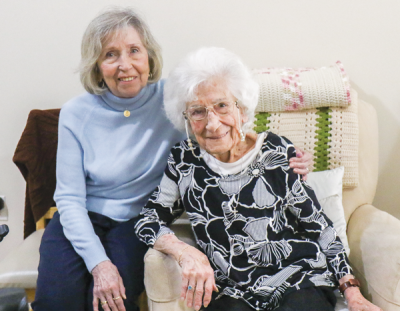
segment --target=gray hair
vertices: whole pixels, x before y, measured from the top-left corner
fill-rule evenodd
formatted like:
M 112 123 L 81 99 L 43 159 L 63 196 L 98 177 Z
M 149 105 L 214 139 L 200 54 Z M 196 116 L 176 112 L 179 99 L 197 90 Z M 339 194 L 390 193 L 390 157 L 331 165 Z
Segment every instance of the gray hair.
M 167 117 L 178 130 L 184 131 L 185 125 L 182 112 L 186 110 L 186 104 L 196 99 L 196 91 L 200 84 L 215 79 L 220 79 L 225 83 L 229 91 L 235 96 L 242 111 L 247 117 L 247 121 L 243 124 L 242 129 L 245 134 L 251 131 L 254 126 L 254 116 L 259 94 L 259 85 L 254 79 L 249 69 L 243 63 L 239 57 L 233 53 L 223 48 L 211 47 L 206 48 L 202 48 L 188 55 L 170 74 L 165 84 L 164 93 L 164 105 Z
M 139 15 L 130 8 L 117 7 L 113 7 L 101 13 L 90 22 L 83 36 L 81 46 L 81 60 L 79 69 L 81 82 L 84 87 L 89 93 L 99 95 L 104 93 L 107 89 L 104 85 L 100 85 L 101 75 L 97 62 L 101 54 L 103 47 L 113 36 L 118 35 L 118 31 L 128 27 L 133 27 L 138 33 L 144 46 L 147 50 L 149 60 L 150 74 L 148 83 L 156 83 L 161 77 L 163 62 L 161 54 L 161 48 L 154 38 L 145 22 L 141 19 Z

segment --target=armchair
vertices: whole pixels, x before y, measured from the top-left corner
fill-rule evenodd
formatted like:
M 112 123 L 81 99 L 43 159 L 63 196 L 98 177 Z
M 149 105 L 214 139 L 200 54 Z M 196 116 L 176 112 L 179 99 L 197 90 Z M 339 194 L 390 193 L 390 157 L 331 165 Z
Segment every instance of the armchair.
M 358 175 L 358 184 L 354 187 L 344 187 L 343 192 L 343 203 L 347 227 L 347 234 L 351 251 L 349 258 L 355 275 L 362 283 L 361 290 L 365 297 L 386 311 L 400 311 L 400 220 L 378 209 L 372 205 L 375 194 L 378 176 L 378 129 L 375 109 L 369 104 L 357 98 L 356 92 L 352 90 L 352 97 L 356 108 L 354 112 L 358 120 L 358 172 L 350 174 L 350 179 Z M 192 310 L 179 300 L 181 275 L 180 267 L 174 259 L 150 248 L 145 257 L 145 284 L 148 297 L 149 311 Z M 190 225 L 188 219 L 180 219 L 171 227 L 179 238 L 192 245 L 196 244 L 191 234 Z M 302 139 L 298 140 L 299 132 L 288 131 L 285 135 L 299 146 L 303 148 Z M 342 134 L 330 136 L 332 146 L 341 144 L 344 139 Z M 279 127 L 271 130 L 279 132 Z M 275 122 L 280 125 L 281 119 Z

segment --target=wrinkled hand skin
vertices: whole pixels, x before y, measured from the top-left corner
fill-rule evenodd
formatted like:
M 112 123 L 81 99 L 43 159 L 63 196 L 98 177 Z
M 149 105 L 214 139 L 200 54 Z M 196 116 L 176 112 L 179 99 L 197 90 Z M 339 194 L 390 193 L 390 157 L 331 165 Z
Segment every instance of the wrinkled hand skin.
M 121 277 L 118 271 L 117 267 L 109 261 L 104 261 L 98 264 L 92 271 L 94 281 L 93 296 L 93 311 L 99 311 L 99 303 L 101 304 L 102 301 L 107 301 L 107 303 L 102 305 L 103 311 L 126 311 L 123 301 L 123 299 L 126 299 L 125 292 L 125 288 Z M 118 297 L 122 297 L 116 300 L 112 299 Z
M 345 290 L 344 294 L 348 303 L 348 307 L 349 311 L 383 311 L 382 309 L 374 305 L 362 296 L 362 295 L 358 287 L 352 287 Z
M 362 295 L 359 288 L 357 287 L 349 287 L 351 288 L 347 288 L 344 292 L 344 295 L 348 304 L 348 307 L 349 311 L 383 311 L 382 309 L 374 305 L 362 296 Z M 349 274 L 343 277 L 338 281 L 340 285 L 349 280 L 354 278 L 354 276 Z
M 308 152 L 303 150 L 300 148 L 295 146 L 296 152 L 296 157 L 293 157 L 289 160 L 290 164 L 289 162 L 290 167 L 294 169 L 294 173 L 298 174 L 303 175 L 302 179 L 306 182 L 309 171 L 308 172 L 307 168 L 311 167 L 313 163 L 313 159 L 312 154 Z
M 158 238 L 154 245 L 154 249 L 171 256 L 179 263 L 182 269 L 182 282 L 180 298 L 182 301 L 186 299 L 186 303 L 189 308 L 193 306 L 195 310 L 200 310 L 201 306 L 207 307 L 211 300 L 212 292 L 214 291 L 218 292 L 214 277 L 214 272 L 210 265 L 208 258 L 205 254 L 193 247 L 179 240 L 175 235 L 168 234 Z M 192 285 L 192 289 L 188 290 L 188 285 Z
M 200 251 L 193 247 L 188 247 L 182 254 L 180 262 L 182 269 L 182 278 L 181 301 L 186 298 L 186 302 L 189 309 L 193 304 L 195 310 L 200 310 L 202 303 L 206 308 L 211 301 L 212 291 L 218 291 L 215 283 L 214 272 L 210 265 L 208 258 Z M 188 285 L 191 285 L 193 289 L 188 291 Z

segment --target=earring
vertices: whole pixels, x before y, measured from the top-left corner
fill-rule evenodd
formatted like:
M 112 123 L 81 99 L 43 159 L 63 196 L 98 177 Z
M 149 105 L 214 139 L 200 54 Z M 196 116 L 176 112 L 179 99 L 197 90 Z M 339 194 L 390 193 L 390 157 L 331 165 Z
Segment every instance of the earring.
M 153 78 L 153 74 L 154 73 L 150 72 L 148 78 L 151 79 Z
M 188 138 L 187 141 L 190 149 L 193 155 L 193 156 L 197 157 L 196 156 L 194 152 L 194 149 L 190 138 L 188 130 L 187 120 L 185 117 L 185 126 L 187 137 Z
M 99 84 L 99 85 L 101 88 L 105 88 L 106 86 L 104 79 L 102 79 Z
M 245 136 L 242 129 L 241 125 L 240 110 L 236 101 L 236 105 L 238 109 L 238 113 L 239 125 L 239 130 L 240 138 L 242 139 L 240 139 L 242 142 L 245 141 Z

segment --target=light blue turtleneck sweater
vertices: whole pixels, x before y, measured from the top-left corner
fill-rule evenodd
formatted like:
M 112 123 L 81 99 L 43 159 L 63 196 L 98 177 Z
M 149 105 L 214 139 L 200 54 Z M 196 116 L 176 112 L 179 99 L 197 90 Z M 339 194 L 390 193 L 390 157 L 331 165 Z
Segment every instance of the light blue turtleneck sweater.
M 159 183 L 165 168 L 170 150 L 173 145 L 184 138 L 183 134 L 177 131 L 165 116 L 163 105 L 163 89 L 164 81 L 149 85 L 133 98 L 119 98 L 108 92 L 101 96 L 85 94 L 73 99 L 65 104 L 60 112 L 57 160 L 57 185 L 54 197 L 59 211 L 64 232 L 78 254 L 83 258 L 89 271 L 102 261 L 109 260 L 104 249 L 94 230 L 87 213 L 91 211 L 107 216 L 117 221 L 126 221 L 138 215 L 152 192 Z M 131 111 L 130 117 L 125 117 L 123 113 L 126 109 Z

